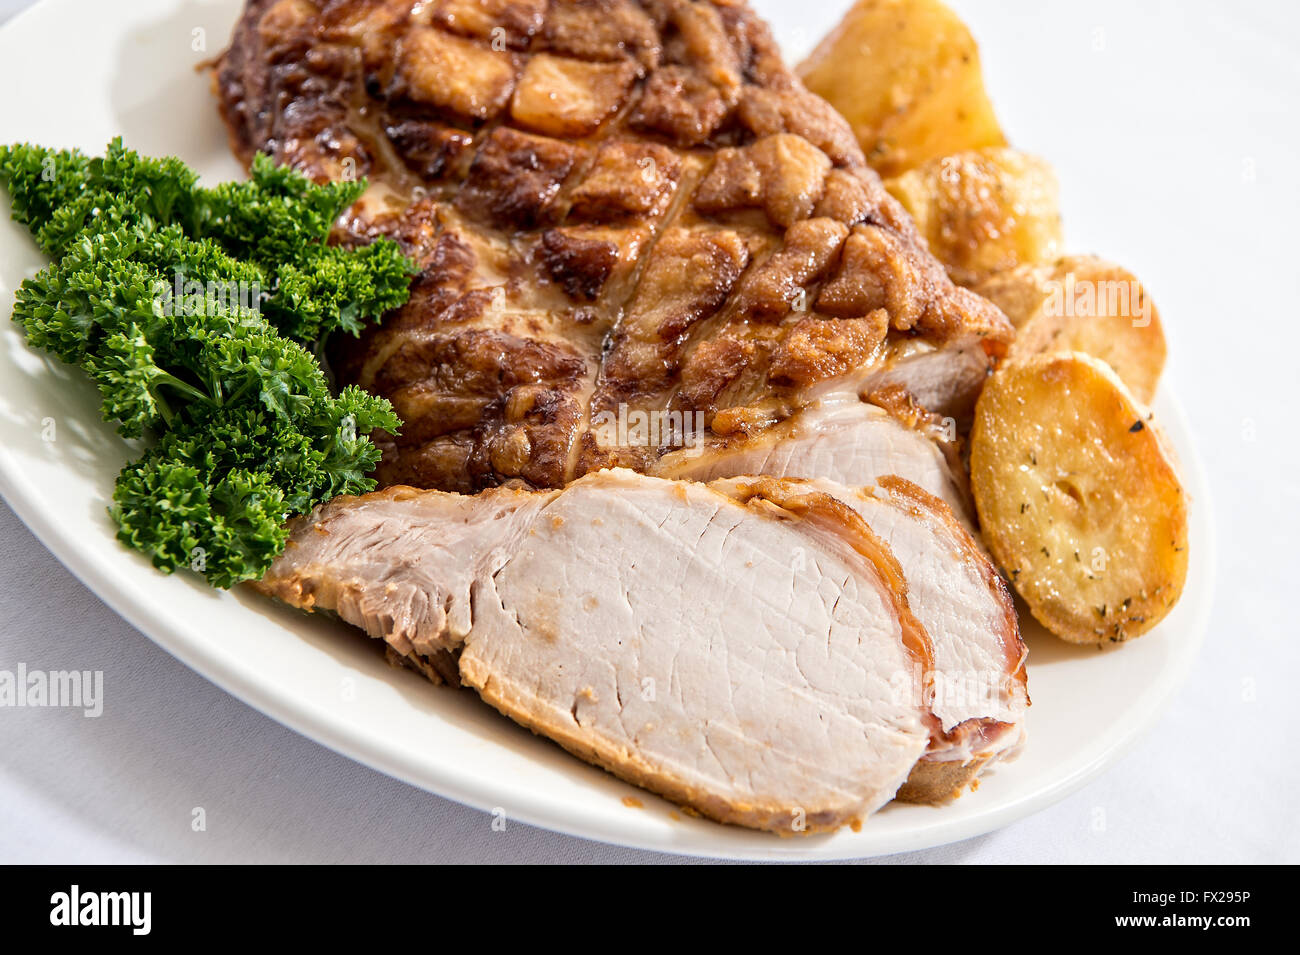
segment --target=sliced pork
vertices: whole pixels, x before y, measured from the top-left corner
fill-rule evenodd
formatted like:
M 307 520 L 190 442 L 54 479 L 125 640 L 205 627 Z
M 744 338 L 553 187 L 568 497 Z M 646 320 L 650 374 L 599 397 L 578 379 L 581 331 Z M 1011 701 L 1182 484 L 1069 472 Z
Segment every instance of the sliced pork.
M 714 819 L 780 832 L 827 830 L 864 817 L 894 797 L 930 745 L 935 719 L 925 698 L 924 675 L 934 667 L 929 637 L 909 608 L 902 572 L 890 552 L 850 508 L 811 487 L 765 478 L 709 486 L 612 471 L 587 476 L 562 491 L 493 490 L 474 497 L 396 488 L 358 498 L 337 498 L 295 523 L 289 547 L 259 586 L 296 607 L 331 610 L 408 657 L 434 658 L 497 709 L 577 755 Z
M 852 508 L 896 557 L 906 579 L 908 604 L 932 640 L 933 668 L 925 674 L 926 700 L 937 721 L 927 753 L 898 795 L 903 801 L 936 802 L 955 796 L 992 763 L 1016 757 L 1024 740 L 1024 718 L 1029 702 L 1025 664 L 1027 655 L 1010 592 L 988 556 L 947 504 L 912 483 L 897 476 L 884 476 L 871 488 L 849 488 L 822 480 L 809 482 L 810 489 L 831 495 Z M 748 478 L 717 484 L 746 484 Z
M 821 399 L 777 425 L 751 436 L 741 435 L 730 438 L 712 438 L 699 446 L 675 450 L 661 457 L 650 471 L 657 476 L 704 481 L 759 473 L 781 478 L 824 479 L 851 489 L 872 486 L 883 476 L 892 475 L 904 478 L 946 503 L 961 520 L 969 524 L 972 513 L 959 463 L 946 456 L 939 443 L 921 429 L 911 425 L 882 408 L 860 401 L 851 393 L 846 397 Z

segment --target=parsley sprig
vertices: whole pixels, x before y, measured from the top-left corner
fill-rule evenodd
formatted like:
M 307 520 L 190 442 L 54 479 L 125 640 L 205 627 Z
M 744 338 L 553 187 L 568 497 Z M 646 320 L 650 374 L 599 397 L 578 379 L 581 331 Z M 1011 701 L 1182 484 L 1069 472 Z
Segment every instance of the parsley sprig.
M 350 387 L 335 395 L 311 350 L 329 332 L 359 333 L 365 323 L 406 302 L 413 269 L 398 245 L 384 238 L 355 249 L 326 244 L 335 219 L 364 191 L 365 182 L 317 184 L 259 154 L 249 180 L 202 188 L 195 173 L 178 159 L 142 157 L 115 139 L 101 158 L 25 144 L 0 147 L 0 181 L 9 192 L 13 217 L 26 225 L 53 262 L 19 288 L 13 311 L 31 346 L 82 368 L 100 389 L 102 414 L 127 438 L 156 437 L 148 452 L 119 472 L 111 511 L 121 542 L 146 554 L 164 572 L 191 566 L 218 588 L 261 576 L 286 543 L 285 519 L 333 496 L 370 490 L 379 452 L 368 436 L 376 428 L 395 433 L 400 423 L 388 402 Z

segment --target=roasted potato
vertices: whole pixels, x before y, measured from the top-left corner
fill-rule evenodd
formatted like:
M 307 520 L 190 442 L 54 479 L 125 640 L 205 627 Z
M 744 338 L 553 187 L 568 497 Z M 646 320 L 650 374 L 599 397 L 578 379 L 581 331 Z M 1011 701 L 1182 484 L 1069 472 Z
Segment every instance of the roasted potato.
M 1010 148 L 992 147 L 961 152 L 929 161 L 885 183 L 887 189 L 910 211 L 932 252 L 958 284 L 971 285 L 992 274 L 1026 264 L 1051 262 L 1060 256 L 1063 242 L 1056 176 L 1047 162 Z
M 1133 274 L 1116 265 L 1090 256 L 1070 256 L 1044 267 L 1022 267 L 986 278 L 973 289 L 999 306 L 1019 329 L 1009 357 L 1022 358 L 1045 352 L 1080 351 L 1107 362 L 1142 403 L 1152 402 L 1165 362 L 1167 349 L 1159 314 L 1149 295 Z
M 871 165 L 884 177 L 895 176 L 930 159 L 965 150 L 1006 143 L 984 88 L 978 48 L 968 29 L 952 11 L 936 0 L 859 0 L 798 69 L 807 87 L 827 100 L 849 121 Z
M 1188 508 L 1172 455 L 1149 415 L 1105 363 L 1080 353 L 1039 354 L 1003 365 L 989 380 L 978 402 L 971 438 L 971 478 L 982 533 L 994 557 L 1039 621 L 1057 636 L 1074 643 L 1119 642 L 1147 632 L 1167 614 L 1181 594 L 1188 566 Z

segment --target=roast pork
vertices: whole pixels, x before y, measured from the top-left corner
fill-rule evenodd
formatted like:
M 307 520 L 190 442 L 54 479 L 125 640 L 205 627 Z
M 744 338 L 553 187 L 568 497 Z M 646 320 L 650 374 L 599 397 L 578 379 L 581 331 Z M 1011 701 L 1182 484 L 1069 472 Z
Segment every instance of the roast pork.
M 909 608 L 904 578 L 890 552 L 850 508 L 807 486 L 765 478 L 710 486 L 609 470 L 580 479 L 561 491 L 495 490 L 469 496 L 396 487 L 359 498 L 336 498 L 295 523 L 288 548 L 259 586 L 298 608 L 332 610 L 405 656 L 431 659 L 503 713 L 597 765 L 715 819 L 779 832 L 828 830 L 871 813 L 892 798 L 930 745 L 934 721 L 924 677 L 934 667 L 930 638 Z
M 852 489 L 873 485 L 880 476 L 892 475 L 904 478 L 946 503 L 956 516 L 969 526 L 974 516 L 959 464 L 943 451 L 942 445 L 928 434 L 879 407 L 849 396 L 847 400 L 818 400 L 781 423 L 752 436 L 712 437 L 698 447 L 674 450 L 661 457 L 650 470 L 656 476 L 704 481 L 720 478 L 759 474 L 782 478 L 823 479 Z
M 491 490 L 472 496 L 396 487 L 358 498 L 337 498 L 294 523 L 288 548 L 258 586 L 296 608 L 330 610 L 379 639 L 414 667 L 470 687 L 511 718 L 611 772 L 718 820 L 776 831 L 817 831 L 860 819 L 897 795 L 932 802 L 949 797 L 989 761 L 1009 754 L 1019 742 L 1025 705 L 1023 652 L 1008 596 L 992 568 L 942 502 L 900 478 L 869 491 L 763 477 L 702 483 L 662 480 L 619 469 L 591 474 L 558 491 Z
M 1007 591 L 974 538 L 955 432 L 1014 332 L 996 307 L 952 283 L 865 161 L 847 124 L 787 70 L 765 25 L 739 0 L 250 0 L 213 78 L 235 153 L 245 161 L 262 150 L 320 180 L 367 176 L 372 186 L 335 231 L 344 244 L 386 235 L 400 242 L 418 266 L 410 302 L 356 339 L 337 335 L 327 349 L 336 377 L 389 398 L 405 423 L 400 434 L 379 434 L 381 493 L 332 501 L 295 522 L 289 547 L 259 586 L 296 607 L 330 610 L 386 642 L 393 657 L 435 679 L 473 687 L 489 704 L 589 761 L 715 819 L 781 832 L 829 830 L 898 798 L 933 802 L 954 794 L 988 763 L 1014 754 L 1024 733 L 1024 651 Z
M 847 124 L 786 68 L 767 27 L 739 0 L 250 0 L 213 78 L 235 152 L 246 162 L 259 149 L 322 180 L 365 175 L 373 185 L 339 228 L 339 241 L 363 242 L 383 233 L 401 242 L 420 267 L 410 302 L 360 339 L 337 335 L 329 351 L 338 378 L 390 398 L 405 423 L 400 435 L 382 436 L 381 482 L 470 492 L 512 480 L 549 488 L 605 466 L 652 469 L 657 459 L 699 435 L 711 440 L 752 437 L 792 417 L 831 390 L 857 395 L 888 384 L 903 385 L 926 410 L 963 420 L 990 366 L 1013 336 L 1012 327 L 992 304 L 951 283 L 905 213 L 869 168 Z M 660 422 L 647 431 L 600 428 L 600 420 L 641 416 Z

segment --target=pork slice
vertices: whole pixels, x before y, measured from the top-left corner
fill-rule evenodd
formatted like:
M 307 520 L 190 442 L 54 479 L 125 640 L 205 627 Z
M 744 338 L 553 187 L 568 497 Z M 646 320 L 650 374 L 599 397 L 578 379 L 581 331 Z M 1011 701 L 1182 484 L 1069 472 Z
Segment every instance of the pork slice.
M 458 650 L 472 625 L 472 592 L 476 582 L 499 572 L 540 511 L 560 492 L 531 492 L 502 488 L 471 496 L 397 486 L 359 497 L 339 496 L 292 523 L 293 532 L 284 552 L 256 587 L 268 594 L 304 610 L 328 609 L 344 620 L 385 641 L 400 656 L 427 659 Z
M 932 708 L 947 735 L 972 720 L 1020 725 L 1027 705 L 1025 663 L 1027 651 L 1019 633 L 1018 619 L 1009 590 L 988 555 L 945 504 L 904 479 L 892 475 L 880 478 L 875 487 L 847 494 L 834 491 L 836 497 L 850 505 L 889 546 L 907 578 L 909 604 L 931 638 L 934 654 L 935 695 Z M 946 748 L 943 758 L 961 758 L 961 752 Z
M 1018 757 L 1026 737 L 1025 719 L 1029 701 L 1026 665 L 1027 654 L 1011 595 L 985 550 L 943 503 L 904 479 L 886 475 L 869 491 L 837 496 L 854 508 L 889 546 L 905 571 L 910 607 L 923 624 L 932 642 L 934 666 L 926 681 L 931 710 L 940 723 L 925 754 L 896 796 L 901 802 L 940 803 L 961 794 L 994 765 Z
M 1026 654 L 1011 593 L 982 546 L 946 504 L 910 482 L 893 475 L 881 477 L 874 487 L 847 491 L 814 481 L 814 485 L 850 505 L 889 547 L 905 572 L 909 605 L 930 636 L 935 666 L 925 679 L 931 710 L 939 722 L 925 756 L 897 797 L 905 801 L 936 802 L 957 794 L 995 763 L 1014 759 L 1023 747 L 1028 700 Z
M 899 343 L 878 366 L 860 370 L 856 376 L 856 391 L 867 393 L 894 386 L 901 387 L 923 408 L 932 413 L 952 418 L 965 428 L 972 416 L 976 399 L 994 365 L 983 338 L 975 334 L 962 334 L 938 347 L 921 342 Z M 834 382 L 837 387 L 844 388 L 845 382 Z
M 929 745 L 931 717 L 922 698 L 921 676 L 932 663 L 928 637 L 908 607 L 901 570 L 888 551 L 852 509 L 813 488 L 767 478 L 711 485 L 668 481 L 624 471 L 604 471 L 552 492 L 490 491 L 474 497 L 399 489 L 329 502 L 293 524 L 291 545 L 258 586 L 297 607 L 332 610 L 400 652 L 459 653 L 458 676 L 498 710 L 592 763 L 714 819 L 779 832 L 829 830 L 869 814 L 893 798 Z
M 993 763 L 1017 756 L 1024 737 L 1024 722 L 1029 702 L 1025 667 L 1026 653 L 1010 593 L 987 554 L 945 503 L 907 480 L 888 474 L 866 488 L 850 488 L 823 480 L 806 482 L 810 492 L 829 495 L 851 507 L 888 547 L 904 574 L 908 605 L 926 631 L 932 647 L 933 667 L 924 677 L 926 703 L 935 718 L 928 750 L 899 796 L 906 801 L 935 802 L 954 796 Z M 740 477 L 714 486 L 745 485 L 753 479 Z
M 965 482 L 936 442 L 883 409 L 861 401 L 851 395 L 830 396 L 803 409 L 781 423 L 753 434 L 705 441 L 700 446 L 677 449 L 657 460 L 650 471 L 657 476 L 702 481 L 745 475 L 763 474 L 780 478 L 823 479 L 848 488 L 871 486 L 883 475 L 901 476 L 946 503 L 965 524 L 971 521 Z

